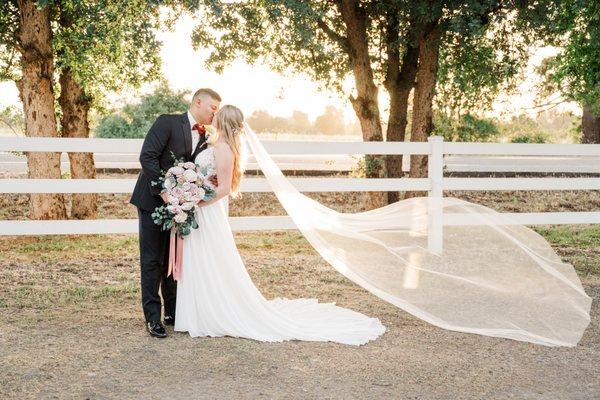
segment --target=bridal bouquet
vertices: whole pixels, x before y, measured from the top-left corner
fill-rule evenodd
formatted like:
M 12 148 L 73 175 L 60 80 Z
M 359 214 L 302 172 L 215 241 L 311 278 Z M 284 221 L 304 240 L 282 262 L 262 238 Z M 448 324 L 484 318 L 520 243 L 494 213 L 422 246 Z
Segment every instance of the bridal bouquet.
M 173 272 L 174 279 L 178 280 L 180 276 L 183 244 L 183 237 L 189 234 L 192 229 L 198 228 L 198 223 L 195 217 L 195 210 L 199 201 L 207 201 L 213 198 L 215 194 L 215 188 L 208 179 L 207 171 L 201 171 L 194 162 L 178 159 L 172 154 L 175 164 L 161 176 L 158 182 L 152 181 L 152 185 L 162 185 L 162 193 L 167 193 L 167 203 L 155 209 L 152 215 L 154 223 L 161 226 L 162 230 L 171 230 L 168 277 Z

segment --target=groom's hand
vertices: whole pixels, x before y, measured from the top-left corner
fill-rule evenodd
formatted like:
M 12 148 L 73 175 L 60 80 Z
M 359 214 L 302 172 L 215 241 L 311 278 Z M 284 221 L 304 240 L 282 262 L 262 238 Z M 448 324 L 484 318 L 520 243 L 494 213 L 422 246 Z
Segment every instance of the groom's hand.
M 168 199 L 167 194 L 164 192 L 160 194 L 160 197 L 163 199 L 164 203 L 167 203 Z
M 208 177 L 209 181 L 215 186 L 218 186 L 218 182 L 217 175 L 212 175 Z

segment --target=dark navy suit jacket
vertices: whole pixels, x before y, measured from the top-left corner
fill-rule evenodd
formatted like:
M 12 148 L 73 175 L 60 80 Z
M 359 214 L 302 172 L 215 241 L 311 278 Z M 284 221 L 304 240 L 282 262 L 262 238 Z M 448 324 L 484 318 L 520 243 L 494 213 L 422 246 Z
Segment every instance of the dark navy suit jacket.
M 152 211 L 165 203 L 160 196 L 162 188 L 160 184 L 153 186 L 152 181 L 158 182 L 159 177 L 174 164 L 171 152 L 179 159 L 183 158 L 187 161 L 193 161 L 198 153 L 206 149 L 206 136 L 201 135 L 196 149 L 192 149 L 192 137 L 190 123 L 186 112 L 182 114 L 163 114 L 158 117 L 150 129 L 144 140 L 139 159 L 142 169 L 139 175 L 129 203 L 147 211 Z

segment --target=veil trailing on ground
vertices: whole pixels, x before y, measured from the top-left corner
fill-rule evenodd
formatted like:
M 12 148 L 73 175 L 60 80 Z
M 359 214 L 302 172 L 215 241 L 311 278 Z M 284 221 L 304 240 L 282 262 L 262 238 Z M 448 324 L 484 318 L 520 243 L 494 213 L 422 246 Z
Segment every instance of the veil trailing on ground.
M 529 228 L 489 208 L 454 198 L 446 197 L 434 204 L 425 197 L 407 199 L 376 209 L 359 213 L 340 213 L 326 207 L 299 192 L 284 176 L 250 127 L 245 123 L 246 140 L 257 162 L 277 197 L 300 231 L 323 258 L 343 275 L 375 295 L 432 324 L 446 329 L 530 342 L 548 346 L 576 346 L 590 321 L 591 298 L 586 294 L 572 265 L 563 262 L 544 238 Z M 428 215 L 443 215 L 443 248 L 440 253 L 428 250 Z

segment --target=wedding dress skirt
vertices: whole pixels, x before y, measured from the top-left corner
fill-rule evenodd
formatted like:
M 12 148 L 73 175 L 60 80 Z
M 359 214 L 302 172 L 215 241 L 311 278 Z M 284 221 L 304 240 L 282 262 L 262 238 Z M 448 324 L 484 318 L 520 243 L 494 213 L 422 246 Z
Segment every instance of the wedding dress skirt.
M 386 329 L 378 319 L 369 317 L 355 311 L 337 306 L 333 303 L 319 303 L 317 299 L 306 298 L 292 299 L 278 297 L 268 301 L 253 283 L 238 252 L 228 220 L 228 199 L 224 198 L 210 205 L 199 208 L 196 212 L 199 228 L 193 229 L 183 242 L 183 261 L 181 277 L 177 285 L 177 297 L 174 331 L 188 332 L 193 337 L 209 336 L 214 337 L 228 336 L 253 339 L 268 342 L 278 342 L 294 339 L 308 341 L 330 341 L 353 345 L 361 345 L 380 336 Z M 197 163 L 210 161 L 214 149 L 210 147 L 198 155 Z

